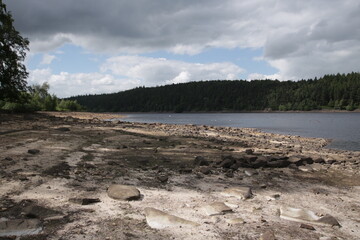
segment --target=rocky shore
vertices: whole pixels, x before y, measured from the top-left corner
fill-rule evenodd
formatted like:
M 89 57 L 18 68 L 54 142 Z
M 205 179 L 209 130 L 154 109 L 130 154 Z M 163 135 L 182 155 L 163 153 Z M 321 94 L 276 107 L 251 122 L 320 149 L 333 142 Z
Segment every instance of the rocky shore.
M 29 115 L 16 115 L 0 114 L 0 240 L 11 239 L 31 240 L 36 239 L 95 239 L 239 239 L 286 240 L 290 239 L 353 240 L 360 238 L 360 152 L 344 151 L 324 148 L 330 140 L 264 133 L 255 129 L 246 129 L 205 126 L 132 123 L 120 121 L 103 121 L 114 117 L 84 113 L 40 113 Z

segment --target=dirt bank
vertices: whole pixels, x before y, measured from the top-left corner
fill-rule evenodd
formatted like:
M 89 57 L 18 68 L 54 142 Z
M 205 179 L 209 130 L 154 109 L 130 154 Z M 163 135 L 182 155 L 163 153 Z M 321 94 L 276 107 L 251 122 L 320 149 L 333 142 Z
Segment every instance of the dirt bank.
M 110 119 L 116 116 L 81 113 L 42 113 L 31 115 L 0 115 L 0 239 L 17 239 L 9 235 L 18 235 L 18 239 L 216 239 L 358 239 L 360 219 L 360 153 L 323 148 L 328 140 L 265 133 L 255 130 L 205 126 L 127 123 L 119 121 L 106 123 L 100 119 Z M 131 201 L 114 199 L 107 189 L 114 184 L 119 185 L 134 186 L 140 193 Z M 303 216 L 289 216 L 289 207 Z M 323 217 L 329 215 L 333 218 L 324 224 Z

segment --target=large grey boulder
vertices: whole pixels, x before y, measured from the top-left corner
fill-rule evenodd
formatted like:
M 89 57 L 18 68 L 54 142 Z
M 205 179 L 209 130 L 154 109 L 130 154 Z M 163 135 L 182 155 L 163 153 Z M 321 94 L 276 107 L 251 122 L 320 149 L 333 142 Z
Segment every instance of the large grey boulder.
M 196 223 L 176 216 L 169 214 L 154 208 L 145 208 L 145 212 L 147 224 L 152 228 L 158 229 L 162 229 L 168 227 L 195 227 L 200 225 Z
M 136 187 L 132 186 L 123 185 L 117 184 L 113 184 L 115 185 L 112 185 L 108 188 L 107 193 L 109 197 L 118 200 L 126 200 L 128 201 L 133 200 L 137 200 L 141 198 L 140 192 Z

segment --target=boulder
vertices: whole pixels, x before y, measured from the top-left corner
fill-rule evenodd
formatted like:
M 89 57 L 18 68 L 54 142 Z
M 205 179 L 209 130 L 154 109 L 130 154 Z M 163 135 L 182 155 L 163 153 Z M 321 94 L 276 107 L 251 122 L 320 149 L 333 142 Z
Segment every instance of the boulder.
M 272 161 L 267 163 L 267 167 L 274 168 L 281 168 L 288 167 L 291 163 L 289 161 L 285 160 L 275 160 L 277 161 Z
M 129 186 L 125 185 L 113 184 L 115 185 L 112 185 L 108 188 L 107 193 L 109 197 L 118 200 L 126 200 L 128 201 L 133 200 L 137 200 L 141 198 L 140 192 L 137 188 L 133 186 Z
M 145 212 L 147 224 L 152 228 L 158 229 L 162 229 L 168 227 L 195 227 L 200 225 L 196 223 L 176 216 L 169 214 L 154 208 L 145 208 Z

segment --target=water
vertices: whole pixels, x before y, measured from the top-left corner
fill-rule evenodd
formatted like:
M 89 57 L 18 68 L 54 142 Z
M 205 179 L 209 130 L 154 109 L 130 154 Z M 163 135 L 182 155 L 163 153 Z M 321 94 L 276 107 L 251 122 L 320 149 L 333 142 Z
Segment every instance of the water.
M 187 124 L 206 125 L 248 128 L 257 128 L 263 131 L 288 135 L 296 135 L 306 137 L 317 137 L 330 139 L 334 140 L 327 146 L 331 148 L 347 150 L 360 151 L 360 113 L 184 113 L 178 114 L 160 113 L 142 114 L 126 114 L 126 118 L 121 120 L 136 122 L 143 122 L 152 123 L 156 122 L 174 124 Z

